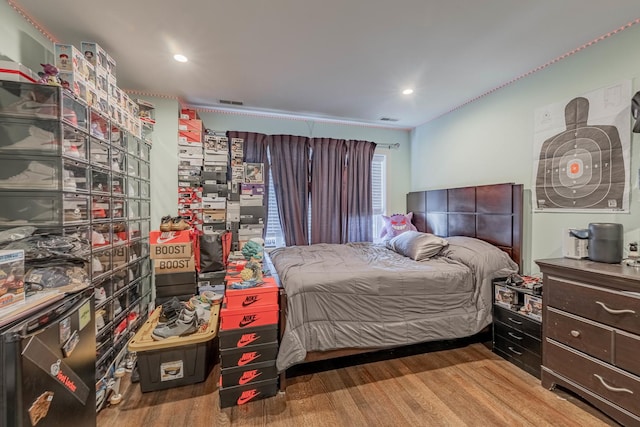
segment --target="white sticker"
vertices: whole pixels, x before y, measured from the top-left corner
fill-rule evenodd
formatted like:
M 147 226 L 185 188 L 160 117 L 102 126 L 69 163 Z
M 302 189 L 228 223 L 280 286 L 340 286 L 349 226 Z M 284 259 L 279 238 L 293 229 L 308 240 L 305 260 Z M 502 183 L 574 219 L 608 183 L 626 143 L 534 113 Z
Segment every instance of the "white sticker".
M 177 361 L 167 362 L 161 364 L 160 366 L 161 382 L 179 379 L 184 377 L 183 368 L 183 363 L 182 359 Z

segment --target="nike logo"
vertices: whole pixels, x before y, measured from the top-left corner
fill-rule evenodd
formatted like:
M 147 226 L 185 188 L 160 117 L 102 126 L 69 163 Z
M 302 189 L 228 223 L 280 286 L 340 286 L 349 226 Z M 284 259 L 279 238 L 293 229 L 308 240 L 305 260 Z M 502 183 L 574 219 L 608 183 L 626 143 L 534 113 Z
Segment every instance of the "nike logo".
M 250 333 L 252 334 L 245 334 L 238 340 L 237 347 L 243 347 L 259 339 L 261 337 L 254 333 Z
M 239 323 L 239 327 L 245 327 L 253 323 L 258 320 L 257 317 L 257 315 L 253 314 L 252 315 L 248 315 L 244 316 L 242 320 Z
M 251 296 L 247 296 L 245 300 L 243 301 L 242 306 L 245 307 L 246 307 L 259 301 L 259 296 L 257 295 L 253 295 Z
M 256 352 L 250 352 L 248 353 L 244 353 L 240 359 L 237 363 L 238 366 L 243 366 L 248 364 L 259 358 L 262 355 Z
M 243 373 L 243 374 L 239 380 L 239 382 L 238 380 L 239 385 L 243 385 L 249 383 L 262 374 L 263 373 L 256 370 L 251 370 Z
M 253 390 L 248 390 L 243 392 L 241 396 L 238 398 L 237 402 L 238 406 L 246 403 L 258 396 L 261 393 L 256 389 L 251 389 Z
M 177 234 L 174 232 L 162 232 L 158 237 L 157 242 L 158 244 L 162 244 L 172 240 L 176 238 Z

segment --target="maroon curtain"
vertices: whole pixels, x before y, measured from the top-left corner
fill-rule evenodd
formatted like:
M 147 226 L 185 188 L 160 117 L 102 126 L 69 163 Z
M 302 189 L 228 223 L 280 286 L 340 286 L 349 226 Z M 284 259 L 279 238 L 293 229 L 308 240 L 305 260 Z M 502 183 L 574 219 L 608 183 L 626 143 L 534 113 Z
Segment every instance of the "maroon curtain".
M 368 141 L 349 140 L 347 144 L 346 175 L 346 189 L 345 193 L 346 203 L 343 211 L 342 242 L 373 241 L 372 228 L 373 213 L 372 198 L 372 186 L 371 167 L 376 144 Z
M 301 245 L 308 245 L 308 208 L 309 190 L 308 183 L 309 141 L 308 137 L 285 135 L 270 135 L 268 143 L 271 161 L 271 168 L 274 190 L 277 202 L 280 221 L 285 240 L 286 246 Z
M 311 144 L 311 243 L 344 243 L 342 230 L 343 226 L 342 219 L 346 201 L 345 192 L 346 187 L 345 174 L 345 163 L 347 151 L 347 140 L 327 138 L 312 138 Z
M 264 167 L 263 172 L 265 191 L 265 195 L 263 199 L 263 205 L 265 209 L 263 236 L 264 239 L 268 222 L 268 218 L 269 170 L 269 163 L 267 155 L 268 136 L 260 133 L 237 131 L 227 131 L 227 137 L 229 140 L 229 149 L 231 146 L 231 138 L 241 138 L 244 140 L 243 147 L 243 161 L 249 163 L 263 163 Z M 239 193 L 240 188 L 236 189 L 236 193 Z

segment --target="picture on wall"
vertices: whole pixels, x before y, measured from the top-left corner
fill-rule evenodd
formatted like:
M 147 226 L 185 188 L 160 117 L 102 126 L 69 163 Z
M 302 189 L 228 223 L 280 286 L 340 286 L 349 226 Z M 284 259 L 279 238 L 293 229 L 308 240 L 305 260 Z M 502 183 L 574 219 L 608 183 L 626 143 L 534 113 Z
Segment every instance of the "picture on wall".
M 630 152 L 630 119 L 631 80 L 627 80 L 620 83 L 584 94 L 567 100 L 536 109 L 534 117 L 534 158 L 532 196 L 533 211 L 558 212 L 629 212 Z

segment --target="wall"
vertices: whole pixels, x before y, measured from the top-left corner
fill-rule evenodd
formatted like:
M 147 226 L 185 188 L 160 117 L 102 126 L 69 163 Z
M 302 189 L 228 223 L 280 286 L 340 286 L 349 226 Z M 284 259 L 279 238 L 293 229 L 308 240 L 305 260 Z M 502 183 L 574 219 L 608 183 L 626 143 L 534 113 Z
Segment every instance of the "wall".
M 410 158 L 409 132 L 404 130 L 370 127 L 360 125 L 324 122 L 316 122 L 309 120 L 298 120 L 289 118 L 269 117 L 259 117 L 247 115 L 223 113 L 198 112 L 201 118 L 208 129 L 223 131 L 231 130 L 256 132 L 268 134 L 286 134 L 313 137 L 322 137 L 367 140 L 382 144 L 389 144 L 400 143 L 400 149 L 389 149 L 380 147 L 376 149 L 376 154 L 383 154 L 387 156 L 387 213 L 404 212 L 406 208 L 406 195 L 410 187 L 410 172 L 408 166 Z
M 0 1 L 0 60 L 9 60 L 22 63 L 35 72 L 41 71 L 41 63 L 53 63 L 53 43 L 45 37 L 12 8 L 6 1 Z
M 630 214 L 531 213 L 531 195 L 533 159 L 533 114 L 535 109 L 627 79 L 632 79 L 632 94 L 640 89 L 640 56 L 636 53 L 640 40 L 640 25 L 636 25 L 536 73 L 446 115 L 416 128 L 411 135 L 411 190 L 417 190 L 508 182 L 523 183 L 525 188 L 525 239 L 523 271 L 530 274 L 539 271 L 533 260 L 561 256 L 561 231 L 567 227 L 586 227 L 591 222 L 618 222 L 625 226 L 625 243 L 640 240 L 640 193 L 638 189 L 638 169 L 640 165 L 637 146 L 640 142 L 640 134 L 631 134 L 631 189 Z M 631 119 L 629 129 L 623 130 L 631 133 Z

